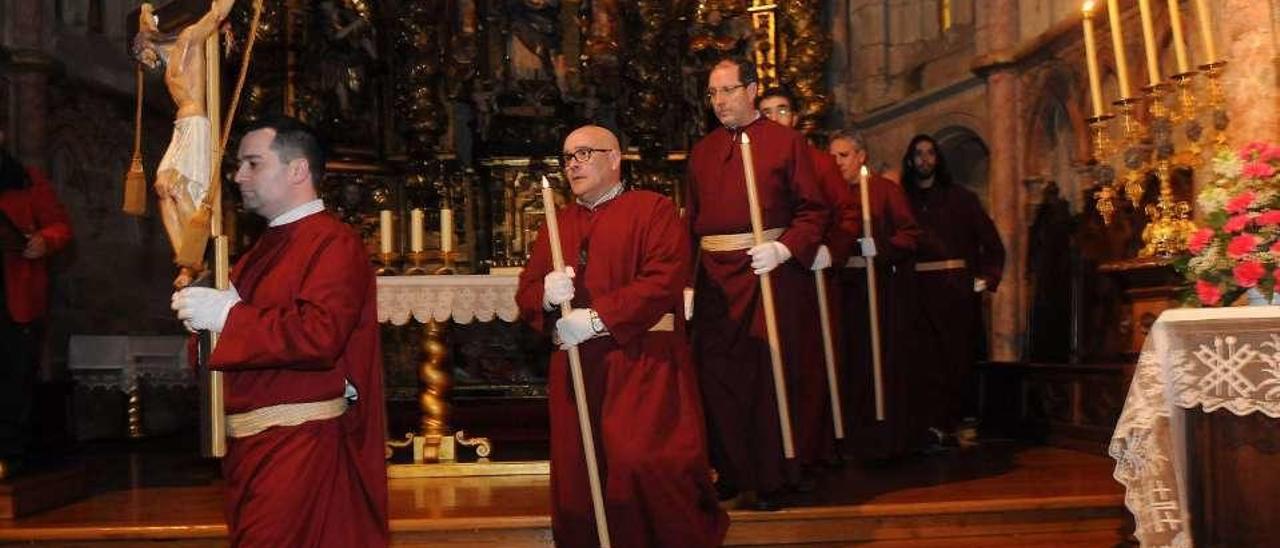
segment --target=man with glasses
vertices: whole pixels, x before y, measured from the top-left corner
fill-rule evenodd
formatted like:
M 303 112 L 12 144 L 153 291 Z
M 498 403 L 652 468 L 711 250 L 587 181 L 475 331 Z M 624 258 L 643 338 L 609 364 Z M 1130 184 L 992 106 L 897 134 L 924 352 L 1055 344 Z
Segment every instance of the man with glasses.
M 802 310 L 794 296 L 813 287 L 809 266 L 814 263 L 830 214 L 801 134 L 761 117 L 754 104 L 759 87 L 754 65 L 745 59 L 724 59 L 714 66 L 708 78 L 707 97 L 721 125 L 695 144 L 689 158 L 686 215 L 699 249 L 692 323 L 701 383 L 711 436 L 711 456 L 720 478 L 718 489 L 723 498 L 741 495 L 740 505 L 765 511 L 778 508 L 778 497 L 791 472 L 784 458 L 758 274 L 771 272 L 784 365 L 791 385 L 803 358 L 796 344 L 796 333 L 811 310 Z M 740 142 L 743 134 L 749 135 L 766 242 L 754 246 Z
M 834 431 L 823 347 L 822 331 L 815 283 L 810 283 L 804 290 L 794 295 L 802 309 L 810 311 L 803 319 L 804 327 L 797 332 L 803 339 L 794 342 L 805 355 L 797 365 L 796 385 L 791 390 L 796 396 L 794 419 L 795 423 L 797 456 L 807 468 L 823 461 L 834 462 L 837 457 L 833 443 Z M 855 195 L 851 194 L 841 178 L 833 157 L 826 151 L 807 143 L 806 150 L 814 168 L 829 208 L 831 220 L 810 270 L 824 272 L 833 265 L 844 265 L 857 242 L 862 227 Z M 764 117 L 788 128 L 795 128 L 800 119 L 796 100 L 788 89 L 774 87 L 761 94 L 756 103 Z M 841 324 L 840 296 L 838 283 L 827 283 L 832 337 L 838 337 L 838 328 Z M 835 344 L 837 369 L 843 361 L 838 339 Z M 858 250 L 874 254 L 874 247 Z
M 670 199 L 652 192 L 626 189 L 621 181 L 621 152 L 616 135 L 600 126 L 584 126 L 572 132 L 563 143 L 564 172 L 576 201 L 556 212 L 564 256 L 577 264 L 554 272 L 546 229 L 538 232 L 529 261 L 521 272 L 517 298 L 522 320 L 538 331 L 552 334 L 561 349 L 552 355 L 548 386 L 551 427 L 552 530 L 558 546 L 596 546 L 597 540 L 587 472 L 565 348 L 579 348 L 611 539 L 618 546 L 719 546 L 728 527 L 728 516 L 717 507 L 706 451 L 706 432 L 693 362 L 685 332 L 681 295 L 690 274 L 692 260 L 688 235 Z M 573 312 L 561 318 L 560 304 L 571 303 Z

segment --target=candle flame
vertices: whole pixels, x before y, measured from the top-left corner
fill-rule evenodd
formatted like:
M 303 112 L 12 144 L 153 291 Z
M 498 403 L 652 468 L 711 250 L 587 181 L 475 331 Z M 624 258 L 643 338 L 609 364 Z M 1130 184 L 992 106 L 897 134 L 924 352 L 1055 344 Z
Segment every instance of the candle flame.
M 869 171 L 866 165 L 862 165 L 860 169 L 860 177 L 864 178 L 869 176 Z
M 550 188 L 550 184 L 548 179 L 544 174 L 541 178 L 541 187 L 544 188 Z
M 1094 4 L 1093 0 L 1088 0 L 1084 2 L 1082 8 L 1082 12 L 1087 16 L 1092 14 L 1094 8 Z

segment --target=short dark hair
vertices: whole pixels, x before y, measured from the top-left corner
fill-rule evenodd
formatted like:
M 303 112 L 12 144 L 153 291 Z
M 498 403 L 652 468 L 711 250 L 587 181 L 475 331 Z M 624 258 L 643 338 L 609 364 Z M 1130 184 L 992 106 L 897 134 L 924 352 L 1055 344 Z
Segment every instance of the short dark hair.
M 757 108 L 764 99 L 772 97 L 780 97 L 786 99 L 792 110 L 799 110 L 799 104 L 796 97 L 790 89 L 784 86 L 770 87 L 755 99 L 755 104 Z
M 310 126 L 295 118 L 287 116 L 271 116 L 250 123 L 245 129 L 244 134 L 261 129 L 271 129 L 276 132 L 270 148 L 279 155 L 282 161 L 287 162 L 300 158 L 306 159 L 310 170 L 312 182 L 318 187 L 323 179 L 325 172 L 326 153 L 320 137 Z
M 720 58 L 713 66 L 713 68 L 722 64 L 734 64 L 738 69 L 738 73 L 740 82 L 743 86 L 759 82 L 755 63 L 748 58 L 750 57 L 734 55 Z

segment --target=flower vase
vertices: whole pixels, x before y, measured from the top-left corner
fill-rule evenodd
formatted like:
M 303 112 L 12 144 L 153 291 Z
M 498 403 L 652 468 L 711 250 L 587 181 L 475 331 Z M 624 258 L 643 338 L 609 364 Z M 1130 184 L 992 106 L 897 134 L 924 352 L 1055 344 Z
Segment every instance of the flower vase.
M 1280 291 L 1274 291 L 1269 302 L 1265 295 L 1256 287 L 1249 289 L 1245 295 L 1249 306 L 1280 305 Z

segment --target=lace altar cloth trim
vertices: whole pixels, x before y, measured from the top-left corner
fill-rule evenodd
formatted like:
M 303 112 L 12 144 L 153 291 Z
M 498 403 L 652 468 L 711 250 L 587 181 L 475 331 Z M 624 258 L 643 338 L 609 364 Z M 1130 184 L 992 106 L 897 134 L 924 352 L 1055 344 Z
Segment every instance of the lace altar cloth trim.
M 496 317 L 506 322 L 516 322 L 519 313 L 515 298 L 519 278 L 511 276 L 470 275 L 428 275 L 424 276 L 381 276 L 377 278 L 378 321 L 403 326 L 411 317 L 422 323 L 432 319 L 441 322 L 451 320 L 464 324 L 477 320 L 488 322 Z
M 1207 413 L 1222 408 L 1240 416 L 1258 412 L 1274 418 L 1280 417 L 1280 305 L 1221 309 L 1184 309 L 1167 311 L 1155 322 L 1144 344 L 1122 412 L 1110 442 L 1109 453 L 1117 462 L 1113 475 L 1126 489 L 1125 504 L 1135 517 L 1136 533 L 1143 547 L 1192 547 L 1190 523 L 1186 507 L 1186 444 L 1183 435 L 1184 410 L 1199 407 Z

